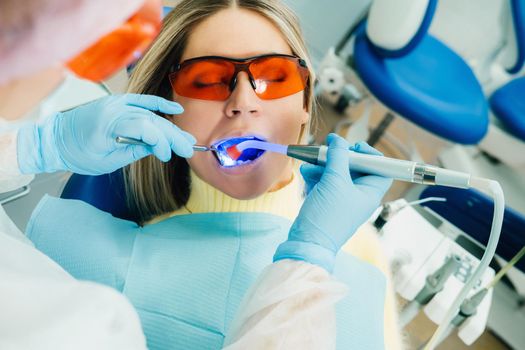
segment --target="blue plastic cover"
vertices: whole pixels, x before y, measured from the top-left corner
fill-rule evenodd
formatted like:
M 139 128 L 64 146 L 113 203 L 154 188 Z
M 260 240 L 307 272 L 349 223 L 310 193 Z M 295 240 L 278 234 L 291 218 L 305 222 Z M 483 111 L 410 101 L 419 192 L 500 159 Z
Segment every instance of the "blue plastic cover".
M 494 204 L 492 199 L 478 191 L 471 189 L 468 190 L 438 186 L 429 186 L 421 193 L 420 198 L 435 197 L 443 197 L 448 200 L 445 202 L 438 202 L 434 201 L 421 204 L 428 207 L 480 243 L 486 245 L 489 237 L 492 221 Z M 496 252 L 499 256 L 508 261 L 525 245 L 525 216 L 509 207 L 505 208 L 504 219 L 499 242 Z M 515 266 L 525 273 L 525 259 L 523 259 Z
M 498 117 L 510 133 L 523 140 L 525 140 L 525 77 L 521 77 L 513 80 L 497 90 L 490 98 L 490 105 L 495 116 Z
M 122 292 L 138 311 L 147 340 L 148 350 L 171 349 L 222 349 L 224 337 L 246 291 L 265 267 L 271 264 L 276 247 L 287 237 L 291 222 L 279 216 L 263 213 L 203 213 L 174 216 L 158 223 L 141 227 L 132 222 L 115 218 L 80 201 L 58 199 L 45 196 L 34 211 L 28 224 L 26 233 L 36 247 L 58 263 L 75 278 L 105 284 Z M 384 349 L 383 327 L 386 280 L 378 268 L 342 252 L 337 257 L 334 273 L 335 278 L 348 285 L 349 292 L 336 306 L 337 328 L 337 349 L 360 349 L 375 350 Z
M 488 130 L 488 106 L 481 87 L 472 71 L 462 58 L 441 42 L 429 35 L 424 36 L 418 46 L 405 56 L 394 58 L 381 57 L 375 52 L 365 34 L 364 26 L 357 33 L 354 51 L 354 58 L 357 71 L 365 85 L 378 99 L 390 109 L 430 132 L 451 141 L 463 144 L 477 144 Z

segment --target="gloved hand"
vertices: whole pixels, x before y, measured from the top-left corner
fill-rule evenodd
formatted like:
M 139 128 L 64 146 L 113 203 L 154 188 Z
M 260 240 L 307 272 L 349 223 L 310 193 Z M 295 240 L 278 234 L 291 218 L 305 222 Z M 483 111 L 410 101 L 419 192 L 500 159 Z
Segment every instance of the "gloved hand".
M 322 267 L 332 273 L 336 253 L 355 232 L 372 214 L 380 204 L 382 198 L 392 183 L 392 179 L 374 175 L 350 174 L 348 148 L 361 153 L 383 155 L 364 142 L 358 143 L 351 149 L 346 140 L 334 134 L 330 134 L 327 138 L 328 147 L 326 168 L 309 164 L 302 165 L 301 172 L 306 182 L 309 192 L 295 221 L 290 229 L 288 239 L 279 246 L 274 256 L 274 261 L 285 259 L 303 260 Z
M 177 103 L 152 95 L 126 94 L 105 97 L 62 113 L 58 113 L 48 119 L 41 125 L 28 125 L 19 129 L 17 154 L 20 171 L 25 174 L 32 174 L 65 170 L 87 175 L 98 175 L 114 171 L 148 155 L 153 154 L 162 161 L 168 161 L 171 157 L 172 151 L 182 157 L 191 157 L 193 153 L 192 145 L 197 141 L 192 135 L 180 129 L 169 121 L 157 115 L 151 111 L 158 111 L 169 114 L 178 114 L 183 112 L 183 108 Z M 118 135 L 142 140 L 149 146 L 119 144 L 114 140 Z

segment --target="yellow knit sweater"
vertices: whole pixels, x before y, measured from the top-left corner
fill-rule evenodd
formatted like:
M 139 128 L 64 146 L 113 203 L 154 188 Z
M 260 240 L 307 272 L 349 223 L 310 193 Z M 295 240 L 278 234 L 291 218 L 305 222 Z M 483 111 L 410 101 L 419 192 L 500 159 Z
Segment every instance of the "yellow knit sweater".
M 238 200 L 227 195 L 200 179 L 195 173 L 191 171 L 191 190 L 190 197 L 185 207 L 153 219 L 150 223 L 158 222 L 173 216 L 193 213 L 218 212 L 263 212 L 281 216 L 293 221 L 298 214 L 303 201 L 303 195 L 304 183 L 301 177 L 295 174 L 287 185 L 275 191 L 269 192 L 252 200 Z M 385 335 L 385 348 L 389 350 L 402 350 L 401 336 L 398 327 L 397 310 L 387 261 L 372 226 L 365 223 L 353 236 L 342 249 L 346 252 L 363 260 L 379 268 L 385 275 L 388 281 L 386 294 L 384 323 Z
M 162 217 L 162 219 L 172 216 L 193 213 L 232 212 L 261 212 L 273 214 L 283 217 L 293 221 L 298 214 L 303 198 L 302 194 L 303 190 L 303 185 L 300 177 L 294 174 L 289 183 L 283 187 L 275 191 L 267 193 L 254 199 L 246 200 L 238 200 L 223 193 L 202 180 L 193 172 L 191 172 L 191 190 L 189 200 L 185 206 L 177 210 Z

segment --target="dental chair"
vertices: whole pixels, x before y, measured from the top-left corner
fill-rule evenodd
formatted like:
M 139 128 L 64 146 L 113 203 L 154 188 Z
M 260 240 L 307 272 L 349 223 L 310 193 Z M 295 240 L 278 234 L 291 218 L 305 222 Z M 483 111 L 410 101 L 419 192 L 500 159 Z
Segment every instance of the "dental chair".
M 462 58 L 439 40 L 427 33 L 437 5 L 437 0 L 405 0 L 401 1 L 375 0 L 372 4 L 367 18 L 356 30 L 353 52 L 354 66 L 362 82 L 375 97 L 390 110 L 429 132 L 451 142 L 462 144 L 476 144 L 486 135 L 488 124 L 488 107 L 481 87 L 473 72 Z
M 465 145 L 476 144 L 486 135 L 488 127 L 488 107 L 484 93 L 474 73 L 464 60 L 447 46 L 427 32 L 437 5 L 437 0 L 405 0 L 401 1 L 375 0 L 372 4 L 367 18 L 356 31 L 353 58 L 356 70 L 364 84 L 377 99 L 394 112 L 430 132 L 449 141 Z M 452 203 L 429 202 L 428 206 L 433 207 L 445 218 L 455 224 L 477 241 L 483 244 L 487 242 L 491 224 L 493 203 L 491 199 L 473 190 L 461 190 L 436 186 L 423 191 L 423 198 L 434 196 L 452 198 Z M 519 78 L 495 93 L 490 100 L 492 108 L 513 128 L 515 134 L 525 138 L 525 78 Z M 508 207 L 498 251 L 503 258 L 511 258 L 525 243 L 525 216 Z M 513 7 L 520 10 L 514 18 L 522 18 L 514 24 L 523 34 L 518 38 L 525 44 L 525 1 L 513 0 Z M 525 45 L 517 46 L 521 62 L 508 68 L 514 71 L 521 69 L 525 59 Z M 476 204 L 476 209 L 467 210 L 465 206 Z M 521 261 L 521 268 L 525 268 L 525 261 Z

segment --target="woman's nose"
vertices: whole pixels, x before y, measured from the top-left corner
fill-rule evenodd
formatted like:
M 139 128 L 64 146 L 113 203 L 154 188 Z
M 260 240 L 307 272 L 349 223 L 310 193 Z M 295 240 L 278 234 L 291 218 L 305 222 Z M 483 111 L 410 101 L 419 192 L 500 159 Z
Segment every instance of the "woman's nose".
M 226 116 L 231 117 L 240 116 L 244 115 L 249 116 L 258 116 L 261 110 L 259 97 L 256 94 L 253 88 L 248 75 L 246 72 L 240 72 L 237 76 L 237 82 L 231 94 L 226 103 Z

